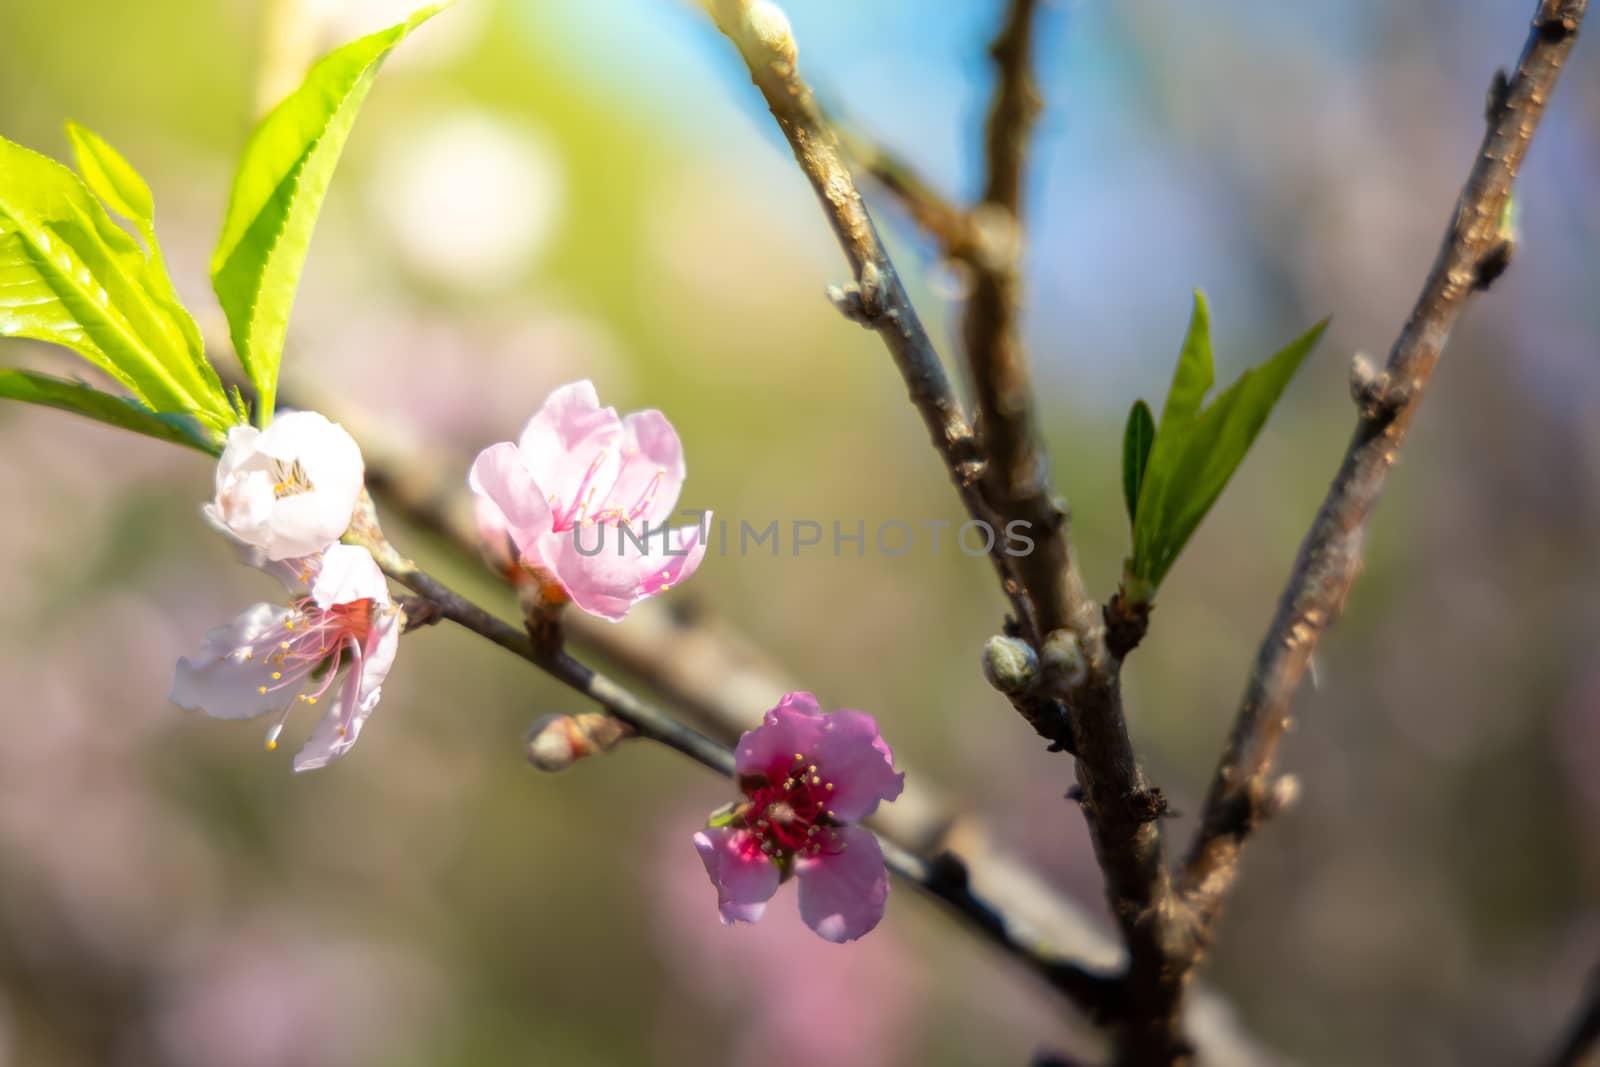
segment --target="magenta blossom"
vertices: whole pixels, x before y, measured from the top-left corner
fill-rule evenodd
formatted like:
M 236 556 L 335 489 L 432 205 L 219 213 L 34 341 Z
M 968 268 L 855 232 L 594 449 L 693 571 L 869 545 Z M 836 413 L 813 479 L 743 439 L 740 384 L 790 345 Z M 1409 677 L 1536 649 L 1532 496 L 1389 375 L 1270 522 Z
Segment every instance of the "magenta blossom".
M 840 710 L 824 715 L 810 692 L 789 693 L 765 716 L 763 725 L 743 735 L 736 750 L 736 774 L 745 798 L 728 817 L 694 836 L 694 843 L 719 896 L 719 909 L 724 923 L 757 921 L 781 882 L 797 875 L 801 917 L 818 935 L 831 942 L 853 941 L 873 929 L 883 916 L 889 884 L 882 851 L 873 833 L 852 825 L 875 811 L 880 801 L 893 801 L 902 792 L 904 775 L 893 770 L 893 756 L 873 717 L 860 711 Z
M 706 551 L 700 525 L 668 529 L 686 473 L 680 441 L 669 421 L 659 411 L 647 410 L 619 418 L 613 407 L 600 408 L 592 383 L 581 381 L 556 389 L 526 426 L 518 442 L 493 445 L 479 454 L 469 473 L 481 533 L 493 554 L 511 547 L 557 601 L 569 599 L 586 612 L 613 621 L 621 620 L 633 603 L 681 583 L 696 570 Z
M 271 712 L 279 713 L 267 736 L 267 749 L 275 749 L 289 712 L 298 703 L 314 705 L 333 694 L 328 711 L 294 761 L 296 772 L 319 768 L 345 754 L 354 744 L 365 721 L 379 702 L 382 684 L 395 658 L 401 629 L 398 609 L 391 605 L 385 579 L 367 549 L 339 544 L 304 559 L 262 563 L 263 568 L 283 580 L 294 599 L 289 607 L 258 602 L 226 626 L 211 630 L 197 659 L 179 659 L 170 698 L 180 706 L 220 718 L 247 718 Z

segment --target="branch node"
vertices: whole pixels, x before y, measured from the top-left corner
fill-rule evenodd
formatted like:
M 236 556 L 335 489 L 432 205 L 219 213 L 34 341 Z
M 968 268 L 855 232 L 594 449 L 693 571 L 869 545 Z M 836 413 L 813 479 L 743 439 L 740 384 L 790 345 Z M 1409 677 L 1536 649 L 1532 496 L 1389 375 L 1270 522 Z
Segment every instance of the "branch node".
M 1153 604 L 1147 601 L 1131 603 L 1120 591 L 1115 594 L 1103 610 L 1108 651 L 1118 660 L 1123 659 L 1140 644 L 1148 629 L 1150 616 Z
M 1509 104 L 1510 86 L 1510 78 L 1504 68 L 1499 68 L 1494 72 L 1487 95 L 1485 111 L 1486 121 L 1492 124 L 1498 121 Z
M 858 280 L 840 285 L 829 285 L 826 291 L 828 298 L 846 318 L 866 328 L 876 329 L 881 319 L 887 318 L 893 321 L 899 317 L 896 309 L 886 309 L 884 303 L 884 289 L 882 273 L 878 266 L 870 260 L 862 264 Z
M 1507 270 L 1515 253 L 1516 241 L 1512 234 L 1499 239 L 1479 260 L 1474 269 L 1473 287 L 1479 291 L 1485 291 Z
M 435 625 L 445 617 L 439 605 L 432 600 L 419 596 L 405 595 L 397 598 L 403 617 L 402 633 L 405 634 L 424 627 Z
M 1129 811 L 1137 821 L 1143 823 L 1155 822 L 1172 814 L 1167 800 L 1159 787 L 1136 789 L 1129 797 Z
M 1408 388 L 1396 386 L 1387 370 L 1380 370 L 1365 353 L 1357 353 L 1353 359 L 1350 380 L 1351 394 L 1359 409 L 1361 417 L 1366 421 L 1384 423 L 1390 422 L 1410 398 L 1412 391 Z

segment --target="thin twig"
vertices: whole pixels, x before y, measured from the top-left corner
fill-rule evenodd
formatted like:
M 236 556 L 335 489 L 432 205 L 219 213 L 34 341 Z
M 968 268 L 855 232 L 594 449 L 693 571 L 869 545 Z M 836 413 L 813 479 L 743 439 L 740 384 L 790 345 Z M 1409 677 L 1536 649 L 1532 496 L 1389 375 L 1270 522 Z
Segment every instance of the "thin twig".
M 1034 606 L 1039 631 L 1031 635 L 1037 644 L 1052 630 L 1067 627 L 1079 632 L 1092 625 L 1092 606 L 1075 569 L 1067 538 L 1065 508 L 1052 489 L 1048 459 L 1041 445 L 1032 407 L 1033 388 L 1019 323 L 1024 175 L 1030 132 L 1040 107 L 1030 59 L 1039 0 L 1010 0 L 1004 22 L 990 50 L 996 64 L 996 89 L 985 132 L 986 181 L 983 197 L 971 216 L 977 237 L 971 262 L 974 273 L 972 292 L 963 317 L 963 335 L 979 409 L 980 446 L 986 463 L 984 487 L 990 503 L 1005 521 L 1026 521 L 1036 548 L 1018 563 L 1023 584 Z M 1085 617 L 1070 625 L 1079 611 Z
M 950 259 L 967 260 L 973 255 L 976 240 L 974 224 L 968 212 L 955 204 L 931 185 L 910 162 L 886 147 L 853 130 L 824 111 L 823 119 L 834 131 L 844 153 L 860 172 L 871 179 L 903 207 L 914 223 L 938 242 L 943 255 Z
M 1359 570 L 1365 529 L 1452 327 L 1473 294 L 1492 279 L 1485 265 L 1504 264 L 1502 219 L 1515 177 L 1577 35 L 1588 0 L 1541 0 L 1515 73 L 1507 80 L 1499 76 L 1490 104 L 1486 135 L 1456 206 L 1439 253 L 1419 297 L 1381 372 L 1358 362 L 1353 383 L 1360 416 L 1345 458 L 1303 544 L 1270 628 L 1260 648 L 1225 752 L 1213 780 L 1200 828 L 1182 872 L 1182 890 L 1202 922 L 1193 954 L 1199 956 L 1238 872 L 1240 850 L 1272 806 L 1269 780 L 1277 747 L 1288 724 L 1291 702 L 1320 637 L 1338 616 Z
M 1543 1062 L 1549 1067 L 1600 1067 L 1600 967 L 1591 976 L 1571 1025 L 1550 1057 Z
M 1018 622 L 1029 626 L 1031 609 L 1015 573 L 1014 559 L 1006 554 L 1001 529 L 981 490 L 983 466 L 972 430 L 935 349 L 883 245 L 833 133 L 823 121 L 812 92 L 797 72 L 795 41 L 782 10 L 764 0 L 702 0 L 716 23 L 737 47 L 791 147 L 801 169 L 812 184 L 854 274 L 853 283 L 835 297 L 848 316 L 881 335 L 902 376 L 912 400 L 971 518 L 986 523 L 995 535 L 990 555 Z

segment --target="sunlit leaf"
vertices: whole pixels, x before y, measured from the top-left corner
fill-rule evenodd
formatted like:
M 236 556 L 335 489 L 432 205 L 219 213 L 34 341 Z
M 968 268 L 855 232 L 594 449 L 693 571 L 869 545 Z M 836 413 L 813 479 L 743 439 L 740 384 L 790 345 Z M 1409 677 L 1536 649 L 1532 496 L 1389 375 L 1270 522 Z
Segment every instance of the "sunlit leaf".
M 192 316 L 182 304 L 170 278 L 155 230 L 153 197 L 146 181 L 111 145 L 92 131 L 69 121 L 66 126 L 79 173 L 92 192 L 112 211 L 131 222 L 143 240 L 149 264 L 148 279 L 154 296 L 182 331 L 191 354 L 206 382 L 208 391 L 223 389 L 214 369 L 205 357 L 202 335 Z
M 1204 298 L 1197 292 L 1194 313 L 1160 424 L 1156 428 L 1133 511 L 1133 553 L 1127 569 L 1140 594 L 1149 595 L 1159 585 L 1242 461 L 1288 383 L 1322 335 L 1327 321 L 1318 324 L 1258 367 L 1248 370 L 1207 407 L 1200 407 L 1213 379 L 1209 318 Z M 1125 491 L 1127 484 L 1125 444 Z
M 57 408 L 157 439 L 186 446 L 214 455 L 221 452 L 221 441 L 217 434 L 191 416 L 176 414 L 158 414 L 135 399 L 116 396 L 83 384 L 29 371 L 12 369 L 0 371 L 0 398 L 17 400 Z
M 191 412 L 220 429 L 233 421 L 221 384 L 203 356 L 192 318 L 178 305 L 163 265 L 112 219 L 81 179 L 62 165 L 0 137 L 0 335 L 31 338 L 68 347 L 117 380 L 155 411 Z M 114 195 L 132 210 L 142 209 L 136 188 L 127 186 L 126 175 L 136 176 L 117 156 L 125 175 Z M 96 178 L 113 188 L 103 171 Z
M 235 179 L 222 234 L 211 264 L 212 282 L 228 320 L 234 346 L 257 395 L 257 418 L 263 424 L 271 418 L 288 320 L 315 225 L 339 157 L 383 58 L 413 30 L 446 5 L 440 4 L 422 9 L 405 22 L 341 47 L 314 65 L 303 84 L 260 122 L 246 146 Z

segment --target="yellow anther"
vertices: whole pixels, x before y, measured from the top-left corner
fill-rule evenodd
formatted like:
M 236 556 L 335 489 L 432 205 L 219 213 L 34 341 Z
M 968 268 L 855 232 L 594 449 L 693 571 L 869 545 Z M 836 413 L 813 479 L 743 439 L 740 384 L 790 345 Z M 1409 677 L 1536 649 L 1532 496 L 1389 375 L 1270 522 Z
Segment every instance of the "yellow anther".
M 812 784 L 815 785 L 821 784 L 821 779 L 817 776 L 813 776 L 811 780 Z
M 808 773 L 815 775 L 818 769 L 815 764 L 808 765 Z
M 827 782 L 824 787 L 826 790 L 831 791 L 834 789 L 834 784 L 831 782 Z
M 281 672 L 274 671 L 271 676 L 273 680 L 279 680 L 282 676 Z
M 277 747 L 277 741 L 274 739 L 269 739 L 265 746 L 267 751 L 274 751 Z
M 258 687 L 258 693 L 264 696 L 267 692 L 267 688 L 264 684 Z

